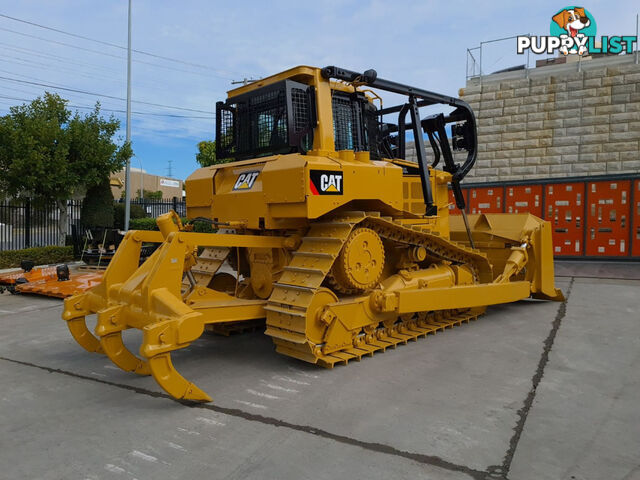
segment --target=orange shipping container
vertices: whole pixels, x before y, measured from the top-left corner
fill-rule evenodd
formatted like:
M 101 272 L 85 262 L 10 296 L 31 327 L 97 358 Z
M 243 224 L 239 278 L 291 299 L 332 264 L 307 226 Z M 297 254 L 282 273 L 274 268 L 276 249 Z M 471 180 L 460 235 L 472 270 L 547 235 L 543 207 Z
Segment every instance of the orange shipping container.
M 527 212 L 542 218 L 542 185 L 521 185 L 519 186 L 506 186 L 505 209 L 506 213 L 520 213 Z
M 550 184 L 545 186 L 545 207 L 544 218 L 552 223 L 553 231 L 554 255 L 559 256 L 579 256 L 583 254 L 584 247 L 583 243 L 584 227 L 584 182 L 562 184 Z
M 499 186 L 497 187 L 486 187 L 470 188 L 468 191 L 468 209 L 469 213 L 502 213 L 504 205 L 504 187 Z
M 459 215 L 460 211 L 457 207 L 455 202 L 455 198 L 451 189 L 449 189 L 449 213 L 452 215 Z M 466 189 L 462 190 L 465 200 L 465 204 L 468 204 L 468 193 Z
M 586 255 L 593 256 L 627 256 L 629 252 L 629 233 L 631 180 L 611 180 L 607 181 L 588 182 L 588 212 L 586 250 Z
M 634 185 L 632 199 L 633 197 L 632 214 L 633 219 L 632 244 L 632 248 L 631 252 L 632 256 L 640 257 L 640 179 L 634 180 Z

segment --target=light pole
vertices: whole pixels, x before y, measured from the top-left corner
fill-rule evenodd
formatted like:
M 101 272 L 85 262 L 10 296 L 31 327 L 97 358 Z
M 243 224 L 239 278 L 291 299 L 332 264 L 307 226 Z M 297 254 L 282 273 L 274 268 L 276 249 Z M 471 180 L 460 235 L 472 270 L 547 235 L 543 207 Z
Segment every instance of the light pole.
M 141 158 L 137 158 L 139 159 L 140 169 L 140 199 L 143 200 L 144 200 L 144 189 L 143 174 L 143 170 Z
M 127 89 L 126 112 L 126 142 L 130 145 L 131 137 L 131 4 L 131 0 L 128 0 L 128 34 L 127 57 Z M 125 175 L 125 209 L 124 230 L 129 231 L 131 195 L 130 184 L 130 158 L 127 157 Z

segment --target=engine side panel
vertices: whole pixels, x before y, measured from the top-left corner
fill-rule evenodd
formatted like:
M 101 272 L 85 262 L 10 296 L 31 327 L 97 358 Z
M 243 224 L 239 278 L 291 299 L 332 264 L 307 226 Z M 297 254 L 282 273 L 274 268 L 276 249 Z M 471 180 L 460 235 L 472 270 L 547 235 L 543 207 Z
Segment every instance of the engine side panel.
M 371 161 L 365 162 L 309 155 L 292 154 L 262 158 L 258 160 L 232 163 L 199 169 L 184 182 L 187 195 L 187 212 L 189 219 L 201 216 L 224 222 L 241 222 L 251 229 L 281 229 L 298 228 L 313 220 L 342 207 L 359 210 L 384 211 L 397 215 L 405 212 L 408 217 L 423 216 L 425 211 L 419 177 L 412 175 L 404 175 L 401 167 L 385 161 Z M 447 233 L 448 204 L 447 185 L 450 175 L 440 171 L 432 172 L 432 188 L 438 211 L 438 222 L 443 234 Z

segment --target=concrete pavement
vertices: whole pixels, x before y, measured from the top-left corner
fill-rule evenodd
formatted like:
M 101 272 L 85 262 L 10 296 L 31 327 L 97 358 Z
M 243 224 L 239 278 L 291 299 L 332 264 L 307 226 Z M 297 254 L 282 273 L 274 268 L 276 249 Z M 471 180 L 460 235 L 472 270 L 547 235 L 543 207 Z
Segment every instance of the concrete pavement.
M 574 278 L 558 277 L 558 285 L 570 295 L 566 304 L 530 301 L 495 307 L 477 321 L 333 370 L 324 370 L 274 353 L 270 339 L 259 332 L 229 337 L 206 336 L 173 356 L 177 370 L 213 396 L 214 404 L 187 406 L 168 399 L 152 379 L 121 372 L 104 356 L 86 353 L 74 342 L 60 317 L 61 304 L 58 300 L 26 296 L 0 296 L 0 445 L 0 478 L 105 478 L 192 478 L 200 476 L 217 479 L 451 478 L 568 479 L 624 478 L 638 473 L 640 442 L 638 399 L 640 319 L 637 303 L 638 281 Z M 125 341 L 134 352 L 140 337 L 129 331 Z

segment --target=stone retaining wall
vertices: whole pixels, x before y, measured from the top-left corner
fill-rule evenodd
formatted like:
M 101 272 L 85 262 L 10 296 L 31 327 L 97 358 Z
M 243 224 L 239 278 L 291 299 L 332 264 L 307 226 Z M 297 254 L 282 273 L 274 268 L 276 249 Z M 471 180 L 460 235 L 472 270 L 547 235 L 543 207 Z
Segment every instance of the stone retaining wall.
M 596 175 L 640 172 L 640 65 L 634 64 L 632 55 L 583 60 L 579 68 L 577 62 L 531 69 L 527 79 L 524 71 L 496 74 L 483 77 L 481 86 L 477 78 L 470 81 L 459 95 L 473 107 L 478 120 L 479 150 L 477 164 L 466 180 L 477 182 L 572 176 Z M 408 149 L 408 158 L 415 158 L 412 144 Z

